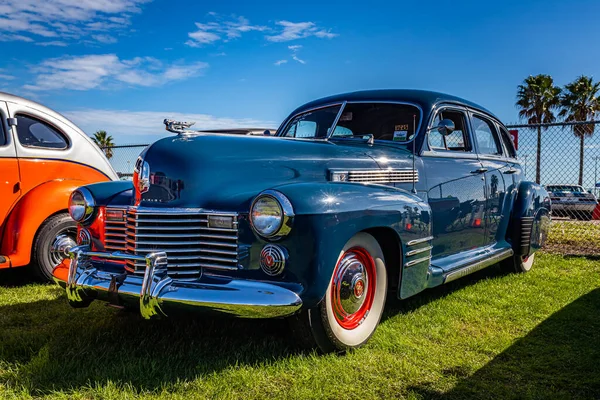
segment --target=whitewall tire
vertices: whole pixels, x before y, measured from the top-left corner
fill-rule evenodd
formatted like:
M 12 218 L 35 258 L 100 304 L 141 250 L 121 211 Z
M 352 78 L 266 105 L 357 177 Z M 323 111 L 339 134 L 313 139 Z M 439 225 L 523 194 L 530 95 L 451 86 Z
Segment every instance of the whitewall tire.
M 383 252 L 376 239 L 367 233 L 361 232 L 352 237 L 341 250 L 328 287 L 325 296 L 318 306 L 302 313 L 295 318 L 294 330 L 299 334 L 310 335 L 313 342 L 324 352 L 343 351 L 359 347 L 368 341 L 378 326 L 384 309 L 387 291 L 387 274 Z M 298 322 L 308 325 L 303 329 L 298 326 Z

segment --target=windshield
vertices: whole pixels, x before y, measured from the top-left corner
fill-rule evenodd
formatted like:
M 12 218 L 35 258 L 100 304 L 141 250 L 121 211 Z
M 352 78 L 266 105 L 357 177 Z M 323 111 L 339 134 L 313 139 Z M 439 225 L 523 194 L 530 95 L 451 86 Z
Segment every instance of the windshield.
M 293 118 L 287 126 L 282 136 L 286 137 L 303 138 L 326 138 L 342 105 L 338 105 L 319 109 L 302 114 L 299 115 Z
M 406 104 L 386 103 L 347 103 L 331 136 L 331 140 L 352 137 L 362 137 L 372 134 L 375 140 L 384 140 L 403 143 L 410 141 L 418 129 L 421 117 L 420 110 L 415 106 Z M 292 119 L 283 132 L 282 136 L 300 138 L 326 138 L 333 124 L 341 106 L 332 106 L 308 112 L 297 116 Z

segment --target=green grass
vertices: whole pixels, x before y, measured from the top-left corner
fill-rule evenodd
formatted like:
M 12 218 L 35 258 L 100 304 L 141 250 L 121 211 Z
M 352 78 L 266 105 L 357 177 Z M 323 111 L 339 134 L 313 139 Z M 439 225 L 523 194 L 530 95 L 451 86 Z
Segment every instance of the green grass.
M 508 275 L 492 268 L 401 302 L 390 299 L 383 321 L 368 345 L 346 355 L 321 355 L 296 348 L 284 320 L 252 321 L 200 318 L 145 321 L 135 315 L 119 311 L 97 303 L 86 309 L 73 310 L 67 304 L 61 289 L 48 285 L 14 283 L 0 287 L 0 398 L 129 399 L 138 397 L 183 399 L 194 398 L 356 398 L 489 398 L 600 398 L 600 261 L 539 253 L 533 272 L 522 275 Z M 0 282 L 12 279 L 12 275 L 3 273 Z
M 551 248 L 559 250 L 563 254 L 566 250 L 572 253 L 600 254 L 600 221 L 582 221 L 556 220 L 552 222 L 551 229 L 547 245 Z

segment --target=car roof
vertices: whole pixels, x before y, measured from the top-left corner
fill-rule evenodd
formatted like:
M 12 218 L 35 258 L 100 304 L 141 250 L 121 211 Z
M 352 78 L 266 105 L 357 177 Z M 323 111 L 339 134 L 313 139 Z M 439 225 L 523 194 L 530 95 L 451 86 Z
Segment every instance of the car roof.
M 338 94 L 318 99 L 305 104 L 296 109 L 292 114 L 293 115 L 303 111 L 333 103 L 337 103 L 345 101 L 351 102 L 370 101 L 402 101 L 419 105 L 425 113 L 439 103 L 452 103 L 466 106 L 488 114 L 498 120 L 499 120 L 495 115 L 485 108 L 475 103 L 456 96 L 434 91 L 410 89 L 381 89 L 379 90 L 367 90 Z

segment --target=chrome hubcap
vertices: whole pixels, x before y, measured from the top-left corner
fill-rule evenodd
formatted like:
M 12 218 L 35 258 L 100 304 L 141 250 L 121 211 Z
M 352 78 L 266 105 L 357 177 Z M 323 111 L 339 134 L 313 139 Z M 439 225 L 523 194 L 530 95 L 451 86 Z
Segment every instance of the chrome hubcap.
M 77 245 L 73 233 L 67 230 L 59 233 L 51 245 L 50 252 L 50 259 L 53 266 L 59 265 L 63 260 L 69 256 L 69 250 Z
M 342 317 L 346 317 L 357 312 L 361 307 L 365 300 L 365 295 L 368 291 L 368 280 L 365 267 L 355 253 L 347 253 L 340 262 L 334 281 L 334 297 L 337 297 L 338 310 Z

